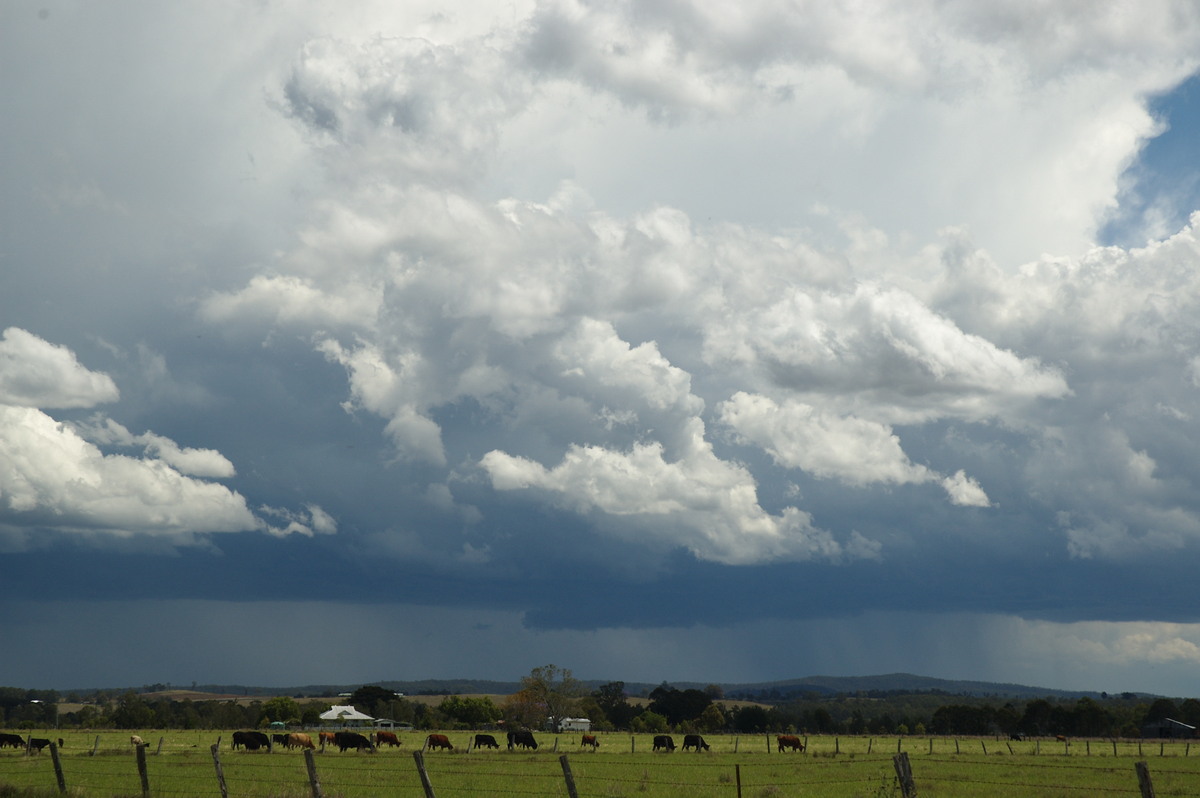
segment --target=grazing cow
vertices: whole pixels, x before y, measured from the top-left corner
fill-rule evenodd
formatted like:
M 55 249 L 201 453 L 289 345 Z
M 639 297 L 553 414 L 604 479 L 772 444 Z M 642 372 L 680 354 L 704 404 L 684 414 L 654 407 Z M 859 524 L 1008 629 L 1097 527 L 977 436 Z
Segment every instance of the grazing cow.
M 1059 734 L 1061 735 L 1056 735 L 1056 741 L 1062 742 L 1066 742 L 1068 738 L 1064 735 Z
M 1010 739 L 1014 741 L 1023 741 L 1025 738 L 1023 734 L 1019 733 L 1010 733 Z
M 322 749 L 327 743 L 331 745 L 335 743 L 336 735 L 332 732 L 319 732 L 319 738 Z
M 657 751 L 661 749 L 670 752 L 675 751 L 675 745 L 672 737 L 668 735 L 656 735 L 653 739 L 653 750 Z
M 41 738 L 33 738 L 31 737 L 28 742 L 28 750 L 35 752 L 40 753 L 42 749 L 52 744 L 49 739 Z
M 15 748 L 24 748 L 26 744 L 24 739 L 19 735 L 7 733 L 0 733 L 0 748 L 8 746 Z
M 694 734 L 686 734 L 682 748 L 686 751 L 691 747 L 698 752 L 701 750 L 709 750 L 710 746 L 705 742 L 701 735 Z
M 453 746 L 449 741 L 446 735 L 440 734 L 428 734 L 426 742 L 426 750 L 440 749 L 453 750 Z
M 384 744 L 394 747 L 400 747 L 400 742 L 397 736 L 394 732 L 382 731 L 374 733 L 374 741 L 377 746 L 381 746 Z
M 590 746 L 594 752 L 600 744 L 594 735 L 583 735 L 581 741 L 581 746 Z
M 531 731 L 522 731 L 508 732 L 507 737 L 507 746 L 509 750 L 513 750 L 515 746 L 536 750 L 538 746 Z
M 474 746 L 477 748 L 481 748 L 485 747 L 489 748 L 498 749 L 499 745 L 495 738 L 491 735 L 485 734 L 476 734 L 474 740 Z
M 270 752 L 272 746 L 270 738 L 264 733 L 256 731 L 238 731 L 233 733 L 231 747 L 235 749 L 243 747 L 247 750 L 258 750 L 264 748 Z
M 138 746 L 143 746 L 147 744 L 144 741 L 140 736 L 136 735 L 130 735 L 130 741 L 131 745 Z
M 789 749 L 802 752 L 805 750 L 805 746 L 796 735 L 779 735 L 777 737 L 778 751 L 782 752 Z
M 272 745 L 281 745 L 288 748 L 288 734 L 272 734 L 271 739 Z
M 315 749 L 315 746 L 309 734 L 303 733 L 288 733 L 286 745 L 289 748 Z
M 340 752 L 343 752 L 349 748 L 353 748 L 360 751 L 364 749 L 370 752 L 374 752 L 376 750 L 374 745 L 364 735 L 354 732 L 335 732 L 335 743 L 338 747 Z

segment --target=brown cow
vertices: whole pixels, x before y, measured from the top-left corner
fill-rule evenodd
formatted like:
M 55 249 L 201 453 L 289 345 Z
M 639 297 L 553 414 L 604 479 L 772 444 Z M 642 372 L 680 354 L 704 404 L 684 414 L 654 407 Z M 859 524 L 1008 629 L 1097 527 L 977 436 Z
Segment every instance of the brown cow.
M 591 746 L 593 752 L 600 744 L 594 735 L 582 735 L 581 746 Z
M 336 743 L 336 735 L 332 732 L 319 732 L 319 740 L 322 747 L 323 747 L 327 744 L 332 745 Z
M 400 742 L 397 736 L 394 732 L 380 731 L 374 735 L 376 745 L 379 746 L 387 744 L 393 747 L 400 747 Z
M 143 746 L 147 744 L 144 741 L 140 736 L 136 735 L 130 735 L 130 741 L 131 745 L 138 746 Z
M 429 734 L 426 743 L 426 749 L 431 750 L 436 748 L 453 750 L 453 747 L 446 736 L 442 734 Z
M 315 746 L 309 734 L 303 733 L 289 733 L 287 736 L 286 746 L 289 748 L 315 749 Z
M 779 735 L 777 737 L 778 751 L 782 752 L 788 749 L 804 752 L 805 746 L 796 735 Z

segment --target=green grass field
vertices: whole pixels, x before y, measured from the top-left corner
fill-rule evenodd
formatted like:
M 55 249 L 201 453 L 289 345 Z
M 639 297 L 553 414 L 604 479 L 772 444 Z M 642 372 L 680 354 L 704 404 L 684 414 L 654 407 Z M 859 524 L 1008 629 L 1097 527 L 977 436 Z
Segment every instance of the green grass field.
M 807 751 L 779 753 L 767 744 L 774 737 L 706 735 L 711 751 L 654 753 L 650 735 L 601 734 L 598 751 L 579 748 L 580 735 L 538 734 L 539 751 L 467 750 L 474 733 L 446 732 L 456 750 L 428 752 L 423 757 L 431 785 L 439 798 L 472 798 L 476 796 L 568 796 L 561 758 L 565 753 L 580 798 L 715 798 L 805 796 L 815 798 L 871 798 L 898 795 L 892 756 L 900 750 L 908 755 L 919 795 L 959 798 L 1106 795 L 1140 796 L 1134 763 L 1147 761 L 1157 796 L 1200 796 L 1200 744 L 1121 741 L 1094 740 L 1009 742 L 992 738 L 809 737 Z M 220 738 L 219 758 L 230 798 L 308 798 L 313 795 L 305 758 L 300 751 L 251 752 L 230 750 L 231 731 L 137 731 L 147 743 L 146 770 L 151 796 L 221 796 L 211 746 Z M 424 732 L 402 733 L 402 746 L 373 753 L 325 751 L 312 756 L 322 795 L 332 798 L 423 798 L 424 793 L 413 753 L 424 743 Z M 128 732 L 35 731 L 34 736 L 65 740 L 59 756 L 68 794 L 83 798 L 141 797 L 142 785 Z M 0 798 L 59 795 L 50 752 L 31 756 L 9 748 L 0 749 Z

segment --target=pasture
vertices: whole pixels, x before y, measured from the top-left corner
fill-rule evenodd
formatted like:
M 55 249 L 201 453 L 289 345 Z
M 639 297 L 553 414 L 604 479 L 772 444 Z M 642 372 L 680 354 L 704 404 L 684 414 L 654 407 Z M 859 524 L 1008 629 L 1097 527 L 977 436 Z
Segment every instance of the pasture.
M 580 735 L 538 733 L 538 751 L 468 750 L 474 732 L 444 731 L 456 749 L 426 752 L 422 757 L 431 789 L 441 798 L 469 798 L 499 795 L 568 797 L 563 754 L 580 798 L 774 798 L 779 795 L 824 798 L 875 798 L 900 795 L 892 759 L 898 750 L 908 755 L 918 795 L 963 798 L 1012 798 L 1106 794 L 1140 796 L 1134 763 L 1146 761 L 1158 796 L 1200 796 L 1200 746 L 1180 741 L 1034 740 L 1016 742 L 993 738 L 809 736 L 805 752 L 777 752 L 773 735 L 705 735 L 710 751 L 652 753 L 652 736 L 600 732 L 598 750 L 580 749 Z M 314 794 L 306 758 L 300 750 L 231 751 L 232 732 L 143 730 L 137 733 L 147 742 L 144 759 L 149 796 L 222 796 L 211 746 L 221 737 L 218 758 L 229 798 L 311 798 Z M 413 753 L 426 740 L 424 732 L 405 732 L 399 748 L 384 747 L 375 753 L 329 750 L 311 756 L 320 794 L 328 798 L 422 798 L 426 795 Z M 129 731 L 34 731 L 33 736 L 65 740 L 59 758 L 68 794 L 85 798 L 111 798 L 145 795 Z M 59 794 L 51 755 L 0 748 L 0 797 L 19 798 Z M 682 746 L 683 734 L 675 734 L 675 745 Z

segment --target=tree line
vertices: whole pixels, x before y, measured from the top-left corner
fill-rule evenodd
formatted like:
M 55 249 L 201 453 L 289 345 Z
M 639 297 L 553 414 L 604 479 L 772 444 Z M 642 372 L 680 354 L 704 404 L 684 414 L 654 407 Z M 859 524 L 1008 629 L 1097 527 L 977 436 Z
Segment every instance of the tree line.
M 472 729 L 497 727 L 551 729 L 564 717 L 586 717 L 596 731 L 738 733 L 1008 735 L 1140 738 L 1144 725 L 1168 718 L 1200 728 L 1200 700 L 1149 699 L 1130 694 L 1072 699 L 1051 697 L 1020 701 L 996 697 L 952 696 L 942 693 L 868 693 L 794 696 L 771 705 L 725 702 L 721 687 L 677 689 L 665 682 L 644 696 L 629 696 L 622 681 L 612 681 L 588 692 L 569 670 L 549 665 L 535 668 L 521 680 L 521 690 L 497 702 L 486 696 L 447 696 L 437 705 L 411 700 L 381 686 L 365 685 L 337 703 L 349 704 L 370 716 L 410 724 L 417 729 Z M 11 728 L 70 727 L 136 729 L 156 728 L 202 729 L 261 728 L 278 721 L 293 726 L 319 726 L 320 714 L 331 707 L 328 700 L 306 700 L 283 696 L 260 701 L 174 699 L 141 695 L 132 690 L 116 695 L 97 695 L 77 710 L 60 714 L 56 692 L 0 688 L 0 726 Z

